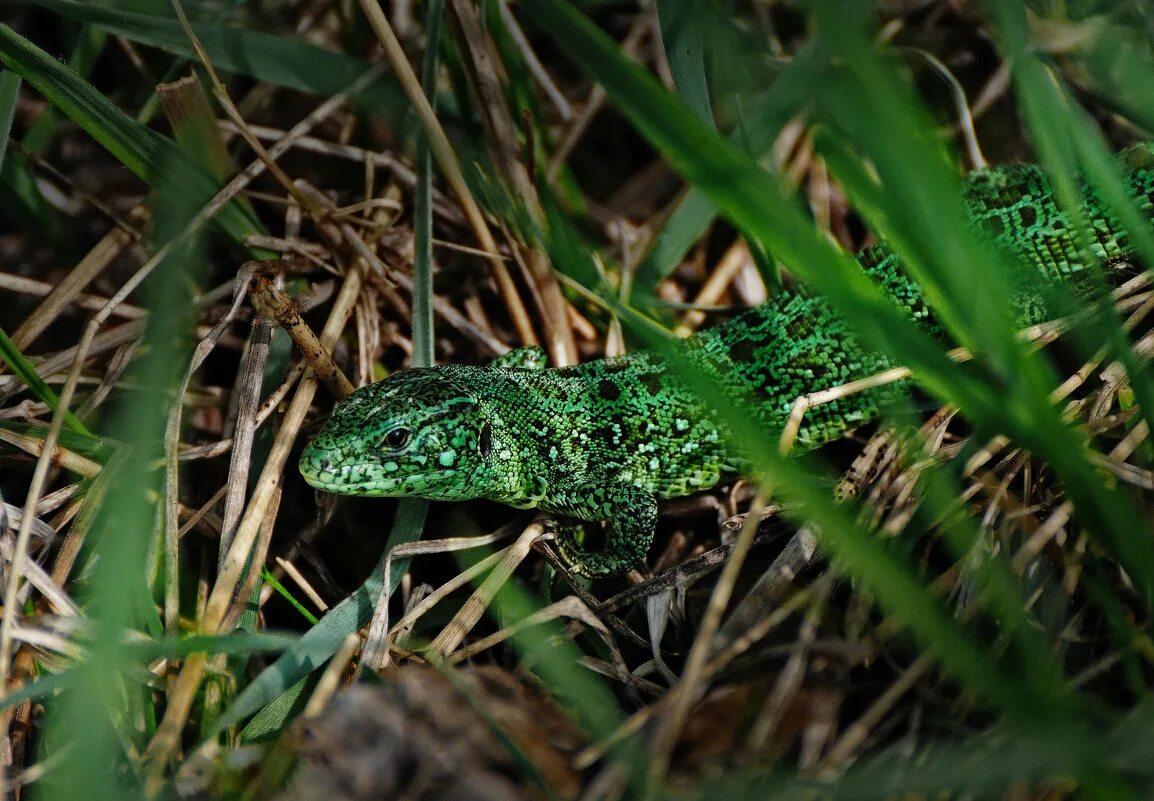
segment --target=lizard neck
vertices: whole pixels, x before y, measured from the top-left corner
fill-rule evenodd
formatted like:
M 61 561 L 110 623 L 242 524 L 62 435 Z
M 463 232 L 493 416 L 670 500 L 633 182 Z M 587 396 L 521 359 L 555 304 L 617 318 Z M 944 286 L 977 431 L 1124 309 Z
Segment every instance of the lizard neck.
M 491 442 L 479 484 L 485 488 L 483 497 L 520 508 L 534 508 L 540 505 L 550 491 L 563 477 L 586 469 L 585 461 L 571 448 L 575 438 L 592 412 L 588 407 L 582 382 L 560 370 L 533 370 L 498 368 L 477 368 L 483 377 L 480 407 L 482 413 L 491 424 Z

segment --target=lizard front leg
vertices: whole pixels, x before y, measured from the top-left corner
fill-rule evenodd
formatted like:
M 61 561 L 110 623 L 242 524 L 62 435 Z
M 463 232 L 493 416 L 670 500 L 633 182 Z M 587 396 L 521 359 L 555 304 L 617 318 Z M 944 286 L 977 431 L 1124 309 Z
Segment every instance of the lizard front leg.
M 652 493 L 632 485 L 591 482 L 574 483 L 560 492 L 554 492 L 540 507 L 545 510 L 589 521 L 607 521 L 606 547 L 599 551 L 588 551 L 577 541 L 573 531 L 561 530 L 554 543 L 560 556 L 575 573 L 589 577 L 602 577 L 624 572 L 646 555 L 653 540 L 657 517 L 657 501 Z

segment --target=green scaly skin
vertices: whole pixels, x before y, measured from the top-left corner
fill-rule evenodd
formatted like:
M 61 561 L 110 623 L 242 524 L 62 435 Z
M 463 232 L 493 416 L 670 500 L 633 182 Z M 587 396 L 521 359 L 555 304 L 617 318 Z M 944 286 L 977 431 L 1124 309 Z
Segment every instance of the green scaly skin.
M 558 538 L 560 553 L 576 572 L 595 577 L 622 572 L 645 556 L 653 540 L 658 500 L 704 491 L 741 472 L 743 466 L 728 434 L 705 403 L 683 385 L 660 357 L 644 352 L 551 370 L 539 349 L 521 349 L 487 367 L 447 366 L 403 371 L 345 397 L 300 457 L 300 472 L 316 489 L 351 495 L 461 500 L 483 498 L 589 521 L 608 520 L 606 547 L 597 553 L 583 550 L 569 533 Z M 872 375 L 895 366 L 886 356 L 861 347 L 843 317 L 820 297 L 791 292 L 684 341 L 684 357 L 756 398 L 758 422 L 770 431 L 782 430 L 796 398 Z M 965 210 L 974 227 L 987 239 L 1051 281 L 1077 282 L 1085 267 L 1043 173 L 1035 166 L 1019 165 L 977 170 L 965 181 Z M 880 407 L 907 388 L 897 382 L 810 409 L 794 446 L 810 450 L 878 416 Z M 947 343 L 946 334 L 891 250 L 877 245 L 858 254 L 858 261 L 890 298 L 932 336 Z M 1082 199 L 1096 239 L 1096 256 L 1107 264 L 1123 261 L 1129 252 L 1127 234 L 1089 190 Z M 1154 146 L 1142 144 L 1124 153 L 1132 193 L 1146 219 L 1154 218 Z M 1024 327 L 1054 316 L 1037 280 L 1022 282 L 1022 294 L 1014 299 L 1018 320 Z

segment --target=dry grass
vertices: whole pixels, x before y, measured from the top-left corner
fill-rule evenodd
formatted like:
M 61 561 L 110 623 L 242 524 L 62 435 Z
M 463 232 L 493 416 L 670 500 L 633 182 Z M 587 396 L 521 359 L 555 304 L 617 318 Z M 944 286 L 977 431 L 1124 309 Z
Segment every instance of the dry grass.
M 691 796 L 751 795 L 772 771 L 790 793 L 822 780 L 831 794 L 853 794 L 854 770 L 892 770 L 893 792 L 918 792 L 932 774 L 975 796 L 1058 798 L 1151 776 L 1137 761 L 1069 767 L 1010 748 L 988 778 L 967 785 L 961 765 L 1018 736 L 980 689 L 940 669 L 938 656 L 860 582 L 854 565 L 826 561 L 817 529 L 790 523 L 757 487 L 744 483 L 667 509 L 651 559 L 622 582 L 554 585 L 541 527 L 488 504 L 432 509 L 423 542 L 393 549 L 387 565 L 409 566 L 400 584 L 378 574 L 391 502 L 316 498 L 294 471 L 299 448 L 339 398 L 434 344 L 438 361 L 481 363 L 518 345 L 540 342 L 557 365 L 621 350 L 624 336 L 585 276 L 556 273 L 536 232 L 557 202 L 599 248 L 603 282 L 623 300 L 682 197 L 675 175 L 550 45 L 499 2 L 499 32 L 466 0 L 451 0 L 450 59 L 438 75 L 443 97 L 465 105 L 447 113 L 428 106 L 416 72 L 426 44 L 415 6 L 362 4 L 285 3 L 277 24 L 333 51 L 376 55 L 383 41 L 389 69 L 372 71 L 345 93 L 306 95 L 259 79 L 216 76 L 209 47 L 196 52 L 197 78 L 168 88 L 164 121 L 145 98 L 174 60 L 127 38 L 108 38 L 87 78 L 119 104 L 177 139 L 226 184 L 173 232 L 164 226 L 167 196 L 134 179 L 74 126 L 61 126 L 39 152 L 27 145 L 47 105 L 25 86 L 7 156 L 38 181 L 48 209 L 0 209 L 1 328 L 93 436 L 77 434 L 10 369 L 0 376 L 0 460 L 8 533 L 2 541 L 6 589 L 0 649 L 8 694 L 30 693 L 6 708 L 2 787 L 17 797 L 78 796 L 85 739 L 51 727 L 70 702 L 50 678 L 86 692 L 77 667 L 101 652 L 98 600 L 112 503 L 130 493 L 124 465 L 148 455 L 150 518 L 136 535 L 141 559 L 119 568 L 149 595 L 112 624 L 122 639 L 99 732 L 118 731 L 110 752 L 121 771 L 92 785 L 154 798 L 175 788 L 209 797 L 309 797 L 372 771 L 359 762 L 338 778 L 324 773 L 338 758 L 387 741 L 391 764 L 372 791 L 431 798 L 450 792 L 452 771 L 498 797 L 632 798 L 646 782 Z M 920 430 L 873 429 L 828 450 L 834 497 L 848 504 L 1002 671 L 1029 671 L 1032 643 L 1049 657 L 1063 696 L 1061 725 L 1093 724 L 1104 749 L 1142 712 L 1153 663 L 1147 604 L 1117 557 L 1084 531 L 1067 487 L 1047 464 L 947 409 L 920 418 Z M 998 163 L 1027 153 L 987 20 L 967 3 L 884 3 L 880 38 L 934 57 L 915 77 L 933 111 L 967 134 L 957 148 Z M 1133 535 L 1148 535 L 1154 449 L 1125 370 L 1103 351 L 1089 360 L 1054 357 L 1068 377 L 1052 398 L 1078 424 L 1104 485 L 1121 488 L 1141 512 Z M 271 662 L 257 642 L 181 651 L 174 643 L 189 635 L 308 628 L 299 607 L 318 617 L 368 578 L 361 591 L 379 610 L 371 624 L 362 610 L 332 629 L 325 676 L 302 693 L 303 718 L 264 711 L 255 730 L 276 744 L 252 747 L 229 709 Z M 705 309 L 757 303 L 770 291 L 754 252 L 723 223 L 711 224 L 656 289 L 683 335 L 715 318 Z M 799 189 L 820 229 L 850 252 L 871 240 L 818 151 L 807 108 L 781 125 L 765 160 Z M 413 341 L 418 225 L 413 199 L 422 175 L 408 135 L 420 126 L 444 183 L 432 193 L 435 339 Z M 806 40 L 799 10 L 769 2 L 732 17 L 744 45 L 768 40 L 754 73 L 797 53 Z M 641 65 L 668 76 L 655 12 L 611 5 L 594 15 Z M 153 338 L 155 314 L 183 314 L 190 324 L 169 387 L 156 393 L 133 366 L 162 346 Z M 117 441 L 114 408 L 146 395 L 162 406 L 163 445 Z M 331 720 L 325 710 L 341 682 L 376 668 L 386 679 L 384 713 L 346 703 Z M 396 76 L 417 117 L 373 117 L 354 98 L 385 71 Z M 1142 279 L 1118 290 L 1115 300 L 1144 360 L 1152 341 L 1139 335 L 1154 299 Z M 1073 57 L 1063 62 L 1090 110 L 1120 143 L 1136 124 L 1108 109 Z M 236 198 L 265 226 L 245 243 L 227 242 L 208 222 Z M 62 34 L 66 15 L 19 6 L 0 17 L 37 43 L 44 25 Z M 1076 25 L 1035 27 L 1039 46 L 1077 55 Z M 165 273 L 166 259 L 199 241 L 212 248 L 199 271 Z M 191 305 L 158 309 L 151 301 L 160 282 L 185 283 Z M 902 772 L 943 743 L 940 773 Z M 1049 353 L 1061 329 L 1051 325 L 1025 334 Z M 1057 724 L 1035 735 L 1043 748 L 1069 734 Z M 505 550 L 473 558 L 469 549 L 512 538 Z M 721 104 L 719 118 L 740 124 L 741 109 Z M 1018 587 L 1020 607 L 1008 612 L 1004 587 Z M 162 643 L 145 658 L 132 645 Z M 464 565 L 435 554 L 460 550 Z M 961 83 L 941 83 L 939 66 Z

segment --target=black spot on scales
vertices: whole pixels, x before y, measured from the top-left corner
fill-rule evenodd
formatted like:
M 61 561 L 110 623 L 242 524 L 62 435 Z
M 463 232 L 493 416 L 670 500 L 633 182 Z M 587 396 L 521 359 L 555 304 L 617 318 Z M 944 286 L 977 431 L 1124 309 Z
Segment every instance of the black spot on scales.
M 492 429 L 489 423 L 485 422 L 482 427 L 479 437 L 479 450 L 480 454 L 483 458 L 487 458 L 491 452 L 492 442 Z
M 607 379 L 603 379 L 599 384 L 598 389 L 598 393 L 601 398 L 607 401 L 615 401 L 620 397 L 621 393 L 620 388 L 616 382 Z
M 639 382 L 647 391 L 651 395 L 657 395 L 662 389 L 661 373 L 656 372 L 644 373 L 639 379 Z
M 751 338 L 742 338 L 730 345 L 729 352 L 730 358 L 735 362 L 740 364 L 752 362 L 756 349 L 756 344 Z

